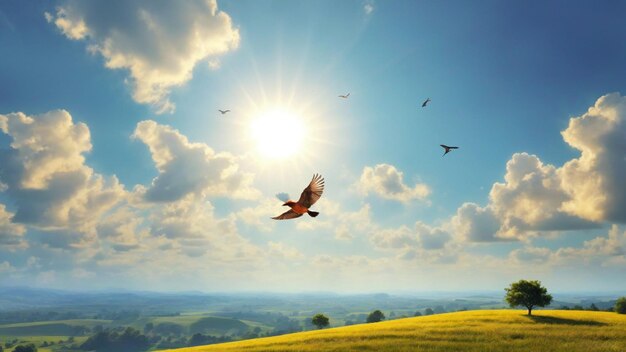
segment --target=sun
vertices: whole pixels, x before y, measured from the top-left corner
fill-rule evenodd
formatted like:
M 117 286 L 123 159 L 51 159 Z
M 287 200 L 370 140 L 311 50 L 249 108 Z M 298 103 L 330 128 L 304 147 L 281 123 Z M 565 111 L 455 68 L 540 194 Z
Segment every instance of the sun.
M 257 150 L 263 157 L 274 159 L 280 159 L 289 157 L 295 155 L 301 151 L 306 137 L 305 125 L 302 118 L 293 112 L 279 108 L 275 108 L 262 113 L 252 120 L 250 127 L 251 137 L 256 142 Z

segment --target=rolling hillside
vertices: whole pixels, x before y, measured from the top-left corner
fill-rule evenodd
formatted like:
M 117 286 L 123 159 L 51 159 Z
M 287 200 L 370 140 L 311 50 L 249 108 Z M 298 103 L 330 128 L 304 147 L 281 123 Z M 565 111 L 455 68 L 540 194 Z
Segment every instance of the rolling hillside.
M 224 351 L 472 351 L 480 352 L 495 351 L 576 351 L 621 352 L 626 351 L 626 315 L 606 312 L 572 311 L 556 311 L 548 310 L 536 311 L 533 317 L 526 316 L 523 310 L 484 310 L 480 311 L 461 312 L 403 319 L 372 324 L 367 324 L 305 332 L 216 345 L 202 346 L 173 350 L 179 352 Z

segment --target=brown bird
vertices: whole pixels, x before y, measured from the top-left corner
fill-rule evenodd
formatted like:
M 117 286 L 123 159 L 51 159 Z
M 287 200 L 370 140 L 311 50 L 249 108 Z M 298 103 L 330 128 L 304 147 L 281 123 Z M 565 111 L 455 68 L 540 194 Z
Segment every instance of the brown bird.
M 349 98 L 350 94 L 350 93 L 345 94 L 347 95 L 339 95 L 338 97 L 345 99 Z
M 231 111 L 229 110 L 222 110 L 218 109 L 219 112 L 223 115 Z
M 276 196 L 280 199 L 286 202 L 282 206 L 289 206 L 291 209 L 280 215 L 272 218 L 272 219 L 279 220 L 291 219 L 299 217 L 306 213 L 313 218 L 320 214 L 318 212 L 310 211 L 309 209 L 315 202 L 319 200 L 322 195 L 324 188 L 324 179 L 321 175 L 315 174 L 310 183 L 303 191 L 298 201 L 286 200 L 288 197 L 283 193 Z
M 426 106 L 431 100 L 432 99 L 428 98 L 423 102 L 422 107 L 426 107 Z
M 453 146 L 449 146 L 441 144 L 440 146 L 445 150 L 443 155 L 441 156 L 444 156 L 452 150 L 454 149 L 458 149 L 460 147 Z

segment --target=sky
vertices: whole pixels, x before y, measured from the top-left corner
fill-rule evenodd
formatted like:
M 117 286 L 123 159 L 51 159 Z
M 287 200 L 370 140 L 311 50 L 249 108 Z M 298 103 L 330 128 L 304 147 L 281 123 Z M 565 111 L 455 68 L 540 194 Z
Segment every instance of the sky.
M 422 1 L 154 1 L 0 0 L 0 285 L 92 290 L 115 289 L 167 291 L 396 292 L 499 290 L 518 279 L 539 279 L 552 291 L 626 291 L 626 148 L 626 27 L 624 2 Z M 323 196 L 312 208 L 321 215 L 280 221 L 270 219 L 288 209 L 274 195 L 286 191 L 295 201 L 316 172 L 326 178 Z M 443 157 L 442 143 L 460 147 Z

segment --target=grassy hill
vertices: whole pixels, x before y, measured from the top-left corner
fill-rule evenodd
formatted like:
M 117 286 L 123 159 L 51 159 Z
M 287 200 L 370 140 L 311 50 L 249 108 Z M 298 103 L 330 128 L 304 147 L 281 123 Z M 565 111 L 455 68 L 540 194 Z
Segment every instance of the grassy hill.
M 484 310 L 443 314 L 403 319 L 371 324 L 366 324 L 298 333 L 280 336 L 229 343 L 180 349 L 174 351 L 181 352 L 222 351 L 444 351 L 474 351 L 478 352 L 499 351 L 547 351 L 622 352 L 626 351 L 626 315 L 606 312 L 541 310 L 534 312 L 532 317 L 525 316 L 525 311 L 517 310 Z

